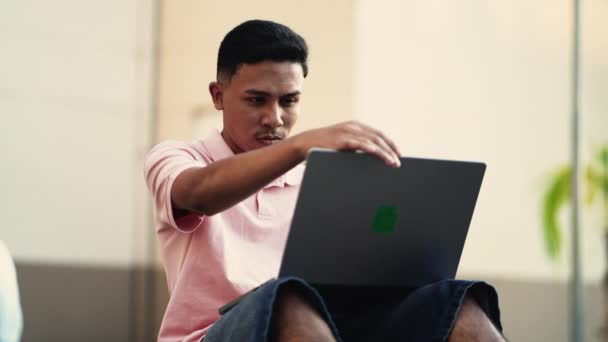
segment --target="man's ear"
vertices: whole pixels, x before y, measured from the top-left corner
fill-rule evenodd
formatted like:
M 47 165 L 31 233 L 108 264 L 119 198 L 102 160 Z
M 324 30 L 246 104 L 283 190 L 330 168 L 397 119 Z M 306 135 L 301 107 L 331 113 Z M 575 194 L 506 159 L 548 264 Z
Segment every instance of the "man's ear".
M 213 104 L 214 102 L 214 107 L 218 110 L 223 110 L 223 88 L 221 84 L 217 82 L 211 82 L 209 85 L 209 92 L 212 98 Z

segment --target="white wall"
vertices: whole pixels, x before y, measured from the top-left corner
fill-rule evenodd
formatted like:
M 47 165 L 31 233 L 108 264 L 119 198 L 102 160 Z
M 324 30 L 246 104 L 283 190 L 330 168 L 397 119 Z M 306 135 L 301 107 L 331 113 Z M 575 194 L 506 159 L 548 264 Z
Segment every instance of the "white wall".
M 142 182 L 141 157 L 147 146 L 149 89 L 151 1 L 78 1 L 74 0 L 46 1 L 14 1 L 3 2 L 0 18 L 0 39 L 2 43 L 0 65 L 0 153 L 2 157 L 0 184 L 2 190 L 0 238 L 5 241 L 17 260 L 40 263 L 85 263 L 123 265 L 145 257 L 145 249 L 142 218 L 146 208 L 139 204 Z
M 550 173 L 569 159 L 571 35 L 571 1 L 521 0 L 505 2 L 459 1 L 381 1 L 362 0 L 356 2 L 355 17 L 354 106 L 356 117 L 383 129 L 394 137 L 406 155 L 484 161 L 488 167 L 461 263 L 461 274 L 533 279 L 565 279 L 568 273 L 569 247 L 557 264 L 550 262 L 544 252 L 540 219 L 540 199 Z M 582 152 L 587 155 L 591 144 L 608 143 L 608 68 L 607 23 L 608 5 L 604 0 L 585 1 L 584 19 L 583 140 Z M 585 213 L 583 244 L 585 272 L 588 279 L 598 281 L 604 269 L 604 253 L 597 214 Z

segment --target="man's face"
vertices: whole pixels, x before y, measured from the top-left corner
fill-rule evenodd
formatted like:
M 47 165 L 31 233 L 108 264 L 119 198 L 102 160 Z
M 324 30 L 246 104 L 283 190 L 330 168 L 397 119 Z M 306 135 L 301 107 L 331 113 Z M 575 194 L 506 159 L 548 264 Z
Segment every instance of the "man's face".
M 273 144 L 287 137 L 295 123 L 300 109 L 300 100 L 304 76 L 302 67 L 299 63 L 266 61 L 254 64 L 244 64 L 240 66 L 235 74 L 229 81 L 222 80 L 218 83 L 212 82 L 209 87 L 216 108 L 223 111 L 223 120 L 224 126 L 222 135 L 233 152 L 239 153 L 248 151 Z

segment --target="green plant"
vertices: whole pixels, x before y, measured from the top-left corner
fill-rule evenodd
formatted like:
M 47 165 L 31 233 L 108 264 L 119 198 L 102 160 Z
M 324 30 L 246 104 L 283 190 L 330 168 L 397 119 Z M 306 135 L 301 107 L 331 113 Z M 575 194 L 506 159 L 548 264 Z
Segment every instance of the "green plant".
M 562 245 L 562 231 L 559 219 L 559 215 L 560 211 L 564 205 L 570 202 L 571 194 L 571 179 L 572 167 L 569 165 L 562 167 L 556 171 L 552 178 L 549 186 L 543 197 L 542 218 L 542 223 L 546 250 L 548 255 L 553 259 L 557 259 L 561 253 Z M 585 201 L 587 205 L 591 205 L 600 196 L 603 203 L 604 213 L 604 229 L 606 234 L 608 234 L 608 144 L 599 149 L 591 163 L 584 168 L 585 190 L 586 197 Z

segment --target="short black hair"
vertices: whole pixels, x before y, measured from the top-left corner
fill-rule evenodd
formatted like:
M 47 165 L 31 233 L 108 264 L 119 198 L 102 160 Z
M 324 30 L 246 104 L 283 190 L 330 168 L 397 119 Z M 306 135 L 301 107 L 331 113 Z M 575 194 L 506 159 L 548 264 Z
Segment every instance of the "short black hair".
M 220 45 L 217 64 L 217 77 L 226 76 L 232 78 L 241 64 L 253 64 L 265 61 L 286 62 L 284 61 L 299 63 L 302 67 L 305 78 L 308 73 L 307 59 L 308 55 L 308 47 L 304 38 L 285 25 L 270 21 L 262 20 L 250 20 L 239 25 L 226 34 Z

